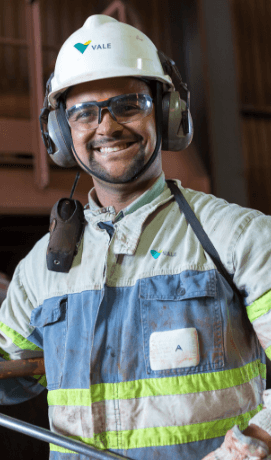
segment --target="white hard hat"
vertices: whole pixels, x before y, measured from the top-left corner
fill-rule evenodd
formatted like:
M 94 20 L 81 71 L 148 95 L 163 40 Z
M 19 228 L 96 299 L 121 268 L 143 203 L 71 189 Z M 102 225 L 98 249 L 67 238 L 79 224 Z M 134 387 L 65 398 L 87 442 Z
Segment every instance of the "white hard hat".
M 145 34 L 132 26 L 122 23 L 111 17 L 104 15 L 93 15 L 88 18 L 82 27 L 71 35 L 66 41 L 61 48 L 56 62 L 54 76 L 51 82 L 51 91 L 48 97 L 50 105 L 55 109 L 57 105 L 57 99 L 67 88 L 84 82 L 116 77 L 134 77 L 160 81 L 166 84 L 168 88 L 174 88 L 171 78 L 164 73 L 158 54 L 157 48 Z

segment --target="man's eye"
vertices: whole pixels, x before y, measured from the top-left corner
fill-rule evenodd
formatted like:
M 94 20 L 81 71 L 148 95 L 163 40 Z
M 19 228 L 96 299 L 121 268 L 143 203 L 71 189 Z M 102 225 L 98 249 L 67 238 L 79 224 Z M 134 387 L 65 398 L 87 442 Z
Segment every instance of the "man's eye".
M 75 121 L 82 121 L 84 122 L 89 121 L 97 117 L 96 112 L 96 111 L 92 109 L 87 109 L 89 110 L 85 110 L 78 113 L 76 115 Z
M 133 104 L 127 104 L 120 107 L 117 110 L 118 114 L 123 116 L 124 115 L 128 115 L 130 116 L 135 114 L 138 113 L 139 107 L 137 105 Z
M 135 105 L 125 105 L 124 108 L 125 111 L 129 111 L 136 110 L 139 108 Z

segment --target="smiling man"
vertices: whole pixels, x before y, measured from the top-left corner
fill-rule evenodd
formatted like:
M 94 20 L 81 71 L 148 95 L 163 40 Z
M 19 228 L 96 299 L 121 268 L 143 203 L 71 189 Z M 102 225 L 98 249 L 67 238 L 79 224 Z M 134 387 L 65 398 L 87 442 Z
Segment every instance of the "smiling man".
M 64 44 L 59 53 L 53 76 L 49 79 L 41 118 L 45 143 L 53 161 L 64 167 L 78 165 L 92 176 L 94 184 L 84 211 L 76 200 L 64 199 L 55 204 L 49 232 L 18 266 L 0 312 L 0 343 L 5 359 L 45 355 L 46 378 L 12 380 L 0 386 L 2 404 L 14 404 L 38 394 L 46 383 L 48 391 L 49 417 L 52 430 L 102 450 L 106 449 L 131 459 L 214 460 L 255 460 L 268 457 L 271 444 L 271 394 L 265 390 L 266 378 L 265 354 L 271 358 L 271 218 L 258 211 L 244 208 L 207 194 L 183 188 L 179 181 L 166 181 L 162 170 L 161 149 L 180 152 L 192 141 L 193 129 L 189 106 L 189 93 L 173 62 L 157 49 L 145 34 L 102 14 L 90 17 Z M 51 445 L 50 460 L 82 460 L 86 458 L 57 445 Z M 62 264 L 60 256 L 70 246 L 74 248 L 69 266 Z M 50 263 L 48 256 L 56 234 L 57 249 Z M 71 207 L 71 214 L 62 212 L 63 203 Z M 75 224 L 83 220 L 85 228 L 79 232 Z
M 107 206 L 113 203 L 117 212 L 124 208 L 152 186 L 162 173 L 161 154 L 161 147 L 155 161 L 146 172 L 136 181 L 131 181 L 142 169 L 152 156 L 156 145 L 156 131 L 155 114 L 150 87 L 145 82 L 135 78 L 123 78 L 115 79 L 113 86 L 111 79 L 105 79 L 92 82 L 87 82 L 73 87 L 68 94 L 66 102 L 67 116 L 70 127 L 77 160 L 84 170 L 92 172 L 95 189 L 100 204 Z M 104 104 L 107 100 L 111 100 L 112 110 L 120 111 L 121 104 L 126 104 L 127 115 L 125 119 L 119 120 L 106 107 L 100 108 L 101 112 L 99 116 L 98 106 L 88 105 L 96 101 Z M 135 109 L 136 104 L 141 104 L 143 113 L 138 113 Z M 90 116 L 95 117 L 95 122 L 89 123 Z M 130 182 L 129 187 L 126 182 Z M 120 117 L 124 115 L 120 113 Z

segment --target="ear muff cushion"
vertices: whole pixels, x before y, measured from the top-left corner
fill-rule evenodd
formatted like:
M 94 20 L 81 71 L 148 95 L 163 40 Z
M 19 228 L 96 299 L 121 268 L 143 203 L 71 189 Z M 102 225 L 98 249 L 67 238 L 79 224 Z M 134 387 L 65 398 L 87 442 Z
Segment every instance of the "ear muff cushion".
M 166 93 L 163 95 L 162 104 L 162 150 L 168 150 L 168 133 L 169 113 L 169 107 L 170 93 Z
M 56 164 L 63 167 L 67 168 L 72 167 L 78 165 L 73 155 L 71 146 L 72 144 L 72 140 L 69 126 L 66 119 L 65 114 L 65 109 L 63 103 L 60 103 L 60 107 L 54 111 L 50 112 L 48 120 L 48 130 L 49 134 L 55 145 L 56 149 L 54 153 L 51 157 Z
M 192 140 L 193 136 L 193 126 L 191 114 L 189 110 L 188 113 L 189 130 L 188 134 L 184 134 L 183 130 L 182 121 L 182 113 L 186 108 L 185 102 L 180 99 L 180 95 L 178 91 L 174 91 L 172 92 L 168 92 L 163 95 L 162 107 L 163 115 L 162 142 L 162 150 L 175 151 L 179 151 L 183 150 L 188 147 Z
M 72 152 L 72 139 L 69 125 L 66 118 L 65 111 L 65 107 L 63 101 L 60 101 L 59 108 L 57 111 L 57 115 L 58 122 L 66 144 L 68 149 Z

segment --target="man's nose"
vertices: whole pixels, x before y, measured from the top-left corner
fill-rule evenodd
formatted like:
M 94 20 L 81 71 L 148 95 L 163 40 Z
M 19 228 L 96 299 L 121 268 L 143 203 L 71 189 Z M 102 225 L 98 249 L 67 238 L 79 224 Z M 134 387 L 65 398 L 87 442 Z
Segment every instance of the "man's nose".
M 115 132 L 120 132 L 123 130 L 123 126 L 116 121 L 112 116 L 107 108 L 103 108 L 101 112 L 101 121 L 96 130 L 96 133 L 101 135 L 105 135 L 111 134 L 111 135 Z

